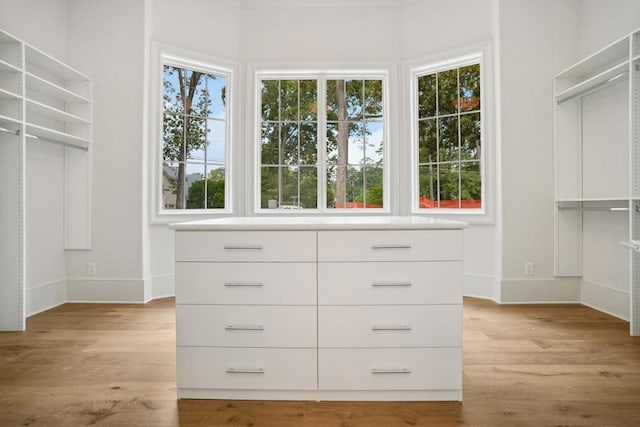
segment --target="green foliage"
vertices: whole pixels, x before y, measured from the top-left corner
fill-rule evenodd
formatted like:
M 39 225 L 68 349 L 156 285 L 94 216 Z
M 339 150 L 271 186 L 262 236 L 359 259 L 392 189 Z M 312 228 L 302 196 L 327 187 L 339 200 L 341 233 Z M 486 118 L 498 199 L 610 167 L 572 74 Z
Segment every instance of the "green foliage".
M 224 169 L 217 169 L 211 171 L 207 180 L 206 181 L 206 197 L 205 194 L 205 180 L 202 180 L 194 182 L 189 189 L 187 199 L 187 209 L 205 209 L 205 199 L 206 201 L 206 208 L 224 208 L 225 196 L 225 178 Z

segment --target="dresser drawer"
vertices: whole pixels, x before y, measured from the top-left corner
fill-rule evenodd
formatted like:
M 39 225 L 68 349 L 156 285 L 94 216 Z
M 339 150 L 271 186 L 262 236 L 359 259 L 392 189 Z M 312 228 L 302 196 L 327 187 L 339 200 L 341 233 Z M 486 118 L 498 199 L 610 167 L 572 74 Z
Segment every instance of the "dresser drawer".
M 241 349 L 225 348 L 193 347 L 177 347 L 177 384 L 179 388 L 236 389 L 275 390 L 315 390 L 317 386 L 317 353 L 315 349 L 288 349 L 254 348 Z
M 368 230 L 366 231 L 318 231 L 318 258 L 319 262 L 334 261 L 397 261 L 462 260 L 462 230 L 392 230 L 386 231 Z
M 462 304 L 462 261 L 447 261 L 445 262 L 413 262 L 319 263 L 318 268 L 318 305 L 396 304 Z
M 211 305 L 176 305 L 176 333 L 178 346 L 258 347 L 304 347 L 315 348 L 317 344 L 316 336 L 317 326 L 316 306 L 233 306 Z
M 279 261 L 302 262 L 316 262 L 316 233 L 311 231 L 179 231 L 175 234 L 176 261 L 184 261 L 265 262 Z
M 316 263 L 215 263 L 193 262 L 177 262 L 175 269 L 175 292 L 177 304 L 241 304 L 252 305 L 256 304 L 273 305 L 315 305 L 317 300 L 316 291 Z
M 440 306 L 324 306 L 318 307 L 318 347 L 352 348 L 357 347 L 420 347 L 443 346 L 460 346 L 462 330 L 462 305 L 444 305 Z
M 318 355 L 319 390 L 460 390 L 462 383 L 461 348 L 456 348 L 404 349 L 320 349 Z

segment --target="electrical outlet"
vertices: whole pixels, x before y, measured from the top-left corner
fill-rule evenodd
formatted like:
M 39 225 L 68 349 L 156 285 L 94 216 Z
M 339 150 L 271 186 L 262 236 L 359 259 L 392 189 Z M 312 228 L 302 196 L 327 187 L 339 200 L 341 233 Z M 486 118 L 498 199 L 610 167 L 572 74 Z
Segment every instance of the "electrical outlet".
M 533 276 L 534 274 L 534 263 L 530 262 L 525 262 L 524 272 L 525 276 Z
M 87 265 L 87 274 L 90 276 L 95 276 L 96 274 L 96 262 L 89 262 Z

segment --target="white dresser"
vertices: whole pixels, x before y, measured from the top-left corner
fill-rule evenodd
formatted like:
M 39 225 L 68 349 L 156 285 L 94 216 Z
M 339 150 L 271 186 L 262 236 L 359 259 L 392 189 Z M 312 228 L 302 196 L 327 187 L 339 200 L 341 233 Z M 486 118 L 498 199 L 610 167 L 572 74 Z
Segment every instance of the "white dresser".
M 308 400 L 462 400 L 462 229 L 465 223 L 415 217 L 253 218 L 210 220 L 174 224 L 176 249 L 177 381 L 179 398 L 272 399 Z

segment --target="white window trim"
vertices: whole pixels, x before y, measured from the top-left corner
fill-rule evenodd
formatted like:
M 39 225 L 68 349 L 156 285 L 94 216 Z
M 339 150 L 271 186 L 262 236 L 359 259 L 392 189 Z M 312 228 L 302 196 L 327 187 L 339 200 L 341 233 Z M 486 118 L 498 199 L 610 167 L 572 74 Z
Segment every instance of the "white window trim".
M 149 162 L 149 199 L 150 207 L 149 211 L 151 224 L 167 224 L 172 222 L 231 216 L 240 210 L 236 195 L 239 182 L 236 178 L 238 158 L 237 148 L 241 139 L 238 123 L 240 118 L 238 100 L 242 98 L 239 83 L 242 79 L 240 65 L 236 62 L 173 46 L 153 42 L 151 51 L 149 88 Z M 225 165 L 226 170 L 225 189 L 225 209 L 187 209 L 181 210 L 163 209 L 162 204 L 162 151 L 161 147 L 162 131 L 163 68 L 165 64 L 179 66 L 214 74 L 223 75 L 227 78 L 227 106 Z
M 452 50 L 406 62 L 404 65 L 406 82 L 405 92 L 409 97 L 407 116 L 407 126 L 410 142 L 410 153 L 404 157 L 410 159 L 410 183 L 404 188 L 411 188 L 409 196 L 410 200 L 405 199 L 400 202 L 406 206 L 410 206 L 410 215 L 423 215 L 465 221 L 478 224 L 495 224 L 495 154 L 496 150 L 494 125 L 495 121 L 493 88 L 494 74 L 491 41 L 478 44 Z M 482 123 L 481 127 L 482 209 L 449 209 L 435 208 L 427 209 L 419 207 L 418 194 L 419 194 L 418 161 L 417 76 L 445 70 L 475 63 L 479 63 L 481 68 L 481 107 Z
M 253 136 L 247 140 L 253 147 L 246 152 L 252 152 L 252 161 L 246 163 L 251 165 L 252 183 L 252 194 L 247 202 L 253 207 L 252 212 L 255 216 L 270 215 L 282 215 L 303 216 L 307 215 L 336 216 L 355 215 L 359 216 L 380 215 L 388 215 L 392 212 L 391 201 L 394 196 L 391 192 L 390 175 L 390 170 L 396 166 L 390 162 L 394 157 L 391 153 L 391 124 L 390 116 L 393 110 L 390 94 L 391 78 L 391 71 L 389 67 L 360 67 L 328 68 L 324 67 L 302 68 L 295 67 L 278 69 L 270 67 L 252 69 L 253 80 L 251 98 L 249 102 L 253 107 L 252 117 L 254 125 L 252 126 Z M 266 209 L 261 208 L 260 155 L 261 100 L 260 96 L 261 90 L 260 84 L 261 80 L 270 78 L 277 79 L 319 79 L 321 83 L 318 95 L 318 103 L 323 105 L 325 94 L 324 81 L 332 79 L 346 78 L 354 79 L 380 78 L 383 82 L 383 105 L 384 111 L 383 120 L 384 134 L 383 157 L 384 161 L 383 180 L 383 208 L 354 209 L 350 208 L 326 208 L 326 179 L 318 179 L 318 202 L 320 207 L 316 209 L 294 209 L 290 210 Z M 319 147 L 318 160 L 319 177 L 326 177 L 326 137 L 323 131 L 326 126 L 326 118 L 323 114 L 318 116 L 318 143 Z M 395 137 L 393 142 L 399 141 Z

